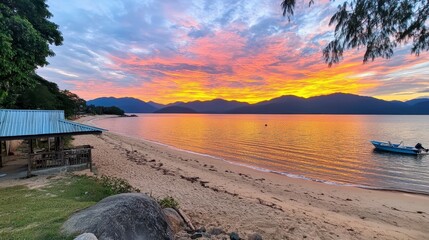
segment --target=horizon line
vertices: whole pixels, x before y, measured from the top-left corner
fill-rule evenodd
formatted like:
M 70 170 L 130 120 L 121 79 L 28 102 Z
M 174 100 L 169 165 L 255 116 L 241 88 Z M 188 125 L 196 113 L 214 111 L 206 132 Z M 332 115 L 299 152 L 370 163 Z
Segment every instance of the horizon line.
M 351 93 L 338 92 L 334 92 L 334 93 L 312 96 L 308 97 L 293 95 L 287 94 L 289 95 L 282 95 L 273 98 L 267 99 L 253 103 L 250 103 L 245 101 L 233 100 L 229 100 L 221 98 L 215 98 L 208 100 L 201 100 L 185 101 L 176 101 L 164 104 L 165 103 L 159 103 L 152 100 L 150 100 L 146 101 L 136 97 L 132 97 L 128 96 L 122 97 L 107 96 L 99 97 L 93 99 L 87 100 L 85 100 L 86 102 L 91 101 L 102 98 L 116 98 L 114 99 L 129 98 L 136 99 L 146 103 L 150 102 L 162 105 L 168 105 L 176 103 L 182 103 L 203 102 L 208 102 L 216 100 L 222 100 L 230 102 L 234 101 L 237 102 L 242 103 L 246 103 L 251 105 L 256 104 L 267 101 L 270 101 L 274 99 L 283 97 L 287 97 L 287 96 L 300 98 L 304 99 L 308 99 L 316 97 L 328 96 L 338 94 L 351 95 L 363 97 L 368 97 L 389 102 L 393 102 L 397 101 L 406 103 L 405 102 L 417 99 L 429 99 L 429 96 L 423 96 L 406 100 L 386 100 L 372 96 L 362 95 Z

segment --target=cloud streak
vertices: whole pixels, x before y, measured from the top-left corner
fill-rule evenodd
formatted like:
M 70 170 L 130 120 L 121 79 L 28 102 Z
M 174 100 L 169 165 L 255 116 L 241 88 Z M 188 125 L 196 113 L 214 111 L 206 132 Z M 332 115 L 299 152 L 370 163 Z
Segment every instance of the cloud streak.
M 39 74 L 87 99 L 105 96 L 128 96 L 165 103 L 176 101 L 207 100 L 215 98 L 255 102 L 288 94 L 306 97 L 337 92 L 344 92 L 368 95 L 389 99 L 406 99 L 420 96 L 425 93 L 421 89 L 428 89 L 429 74 L 426 70 L 429 66 L 426 52 L 419 57 L 410 56 L 407 47 L 402 48 L 391 60 L 378 60 L 372 63 L 362 64 L 362 52 L 352 50 L 346 53 L 345 61 L 329 69 L 323 62 L 321 51 L 332 36 L 332 28 L 328 26 L 329 19 L 336 7 L 335 2 L 321 1 L 311 7 L 300 6 L 290 23 L 281 16 L 280 1 L 274 0 L 260 1 L 256 0 L 226 1 L 194 1 L 176 0 L 174 4 L 161 1 L 118 0 L 112 1 L 95 0 L 90 2 L 78 0 L 74 1 L 47 1 L 54 16 L 53 21 L 59 24 L 65 38 L 64 46 L 54 47 L 57 56 L 50 59 L 50 66 L 37 70 Z

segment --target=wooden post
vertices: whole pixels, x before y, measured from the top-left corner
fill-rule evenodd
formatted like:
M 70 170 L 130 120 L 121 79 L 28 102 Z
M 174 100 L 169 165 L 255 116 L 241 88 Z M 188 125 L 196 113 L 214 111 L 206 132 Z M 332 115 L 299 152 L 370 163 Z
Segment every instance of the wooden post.
M 28 157 L 28 162 L 27 173 L 27 177 L 31 177 L 32 160 L 33 146 L 33 141 L 31 138 L 29 141 L 29 147 L 30 149 Z
M 30 150 L 30 154 L 33 154 L 34 153 L 33 140 L 33 139 L 28 140 L 30 141 L 29 144 Z
M 64 142 L 62 138 L 62 137 L 57 138 L 59 139 L 59 146 L 60 150 L 64 150 Z
M 54 146 L 55 151 L 58 151 L 59 149 L 59 137 L 55 137 L 55 148 Z
M 60 152 L 61 162 L 63 165 L 67 165 L 69 164 L 65 162 L 64 156 L 64 152 L 63 141 L 61 137 L 58 137 L 59 144 L 58 142 Z
M 92 161 L 92 149 L 91 148 L 87 149 L 89 150 L 89 164 L 90 172 L 94 171 L 93 170 Z
M 11 141 L 6 141 L 4 142 L 5 146 L 5 150 L 6 156 L 9 156 L 10 150 L 10 146 L 9 146 Z
M 3 166 L 3 141 L 0 141 L 0 168 L 4 167 Z

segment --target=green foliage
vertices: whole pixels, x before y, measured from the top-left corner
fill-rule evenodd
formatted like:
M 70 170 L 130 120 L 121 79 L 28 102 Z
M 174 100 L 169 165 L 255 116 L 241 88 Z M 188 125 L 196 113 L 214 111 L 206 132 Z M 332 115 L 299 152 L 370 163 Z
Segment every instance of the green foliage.
M 45 86 L 41 84 L 37 84 L 35 87 L 25 91 L 23 94 L 18 97 L 16 104 L 17 108 L 24 109 L 56 109 L 57 107 L 57 99 L 54 93 L 50 92 L 48 88 Z
M 57 84 L 46 80 L 36 74 L 32 74 L 31 77 L 35 87 L 25 89 L 6 96 L 6 100 L 16 94 L 16 101 L 7 101 L 3 105 L 3 107 L 20 109 L 35 109 L 58 110 L 64 110 L 66 118 L 70 118 L 80 113 L 105 114 L 124 115 L 124 111 L 117 107 L 104 107 L 91 105 L 87 107 L 85 101 L 75 94 L 67 90 L 60 90 Z
M 179 207 L 179 203 L 174 198 L 170 196 L 168 196 L 163 198 L 158 201 L 159 205 L 163 208 L 177 208 Z
M 74 147 L 73 142 L 75 140 L 73 136 L 63 136 L 62 139 L 63 144 L 64 142 L 64 147 L 67 148 L 72 148 Z
M 412 42 L 411 53 L 418 55 L 423 51 L 429 51 L 429 1 L 425 0 L 385 0 L 381 1 L 369 0 L 348 0 L 339 5 L 337 11 L 331 18 L 329 25 L 335 25 L 335 32 L 334 39 L 324 48 L 323 53 L 324 59 L 329 66 L 340 61 L 345 50 L 355 48 L 366 48 L 363 60 L 365 62 L 379 57 L 386 58 L 392 57 L 395 48 L 400 44 Z M 290 18 L 294 14 L 293 10 L 297 0 L 282 0 L 283 14 Z M 309 2 L 310 6 L 315 1 L 311 0 Z
M 49 44 L 61 45 L 63 39 L 57 25 L 48 20 L 52 15 L 48 10 L 45 0 L 0 0 L 0 103 L 0 107 L 9 102 L 13 103 L 16 98 L 15 94 L 27 88 L 34 86 L 35 82 L 32 76 L 37 68 L 48 64 L 46 57 L 54 55 L 53 51 L 49 48 Z
M 35 87 L 26 90 L 20 93 L 14 105 L 4 105 L 7 107 L 22 109 L 29 109 L 64 110 L 66 117 L 70 117 L 79 113 L 85 111 L 86 106 L 86 102 L 75 94 L 67 90 L 60 90 L 57 85 L 57 84 L 50 82 L 35 74 L 33 74 L 32 77 L 35 83 Z
M 67 90 L 62 90 L 58 95 L 59 100 L 61 104 L 62 105 L 58 108 L 64 110 L 66 116 L 70 116 L 75 115 L 81 112 L 84 112 L 86 108 L 86 101 L 80 98 L 75 94 Z
M 105 189 L 105 190 L 108 195 L 113 195 L 122 193 L 139 192 L 140 192 L 140 190 L 131 186 L 126 180 L 119 178 L 106 176 L 102 175 L 98 180 L 98 181 Z
M 87 113 L 95 114 L 100 115 L 104 114 L 121 115 L 121 116 L 125 114 L 123 110 L 115 106 L 107 107 L 90 105 L 87 108 Z
M 0 188 L 0 239 L 73 239 L 73 236 L 65 236 L 60 233 L 60 227 L 70 215 L 79 210 L 93 205 L 97 202 L 106 197 L 110 196 L 109 191 L 98 181 L 94 177 L 80 176 L 70 176 L 57 180 L 52 180 L 51 185 L 38 189 L 30 189 L 24 186 L 20 186 Z

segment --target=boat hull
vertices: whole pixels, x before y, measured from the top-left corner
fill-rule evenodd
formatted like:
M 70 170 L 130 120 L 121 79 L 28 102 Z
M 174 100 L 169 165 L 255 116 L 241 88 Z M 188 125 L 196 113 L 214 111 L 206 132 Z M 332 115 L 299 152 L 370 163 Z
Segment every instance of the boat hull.
M 377 150 L 396 153 L 414 155 L 426 155 L 429 153 L 425 152 L 419 152 L 416 148 L 407 146 L 401 146 L 398 144 L 392 144 L 387 142 L 371 141 L 371 142 Z

